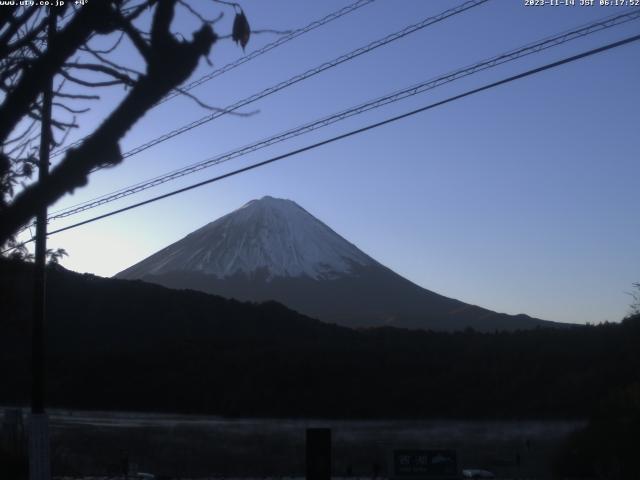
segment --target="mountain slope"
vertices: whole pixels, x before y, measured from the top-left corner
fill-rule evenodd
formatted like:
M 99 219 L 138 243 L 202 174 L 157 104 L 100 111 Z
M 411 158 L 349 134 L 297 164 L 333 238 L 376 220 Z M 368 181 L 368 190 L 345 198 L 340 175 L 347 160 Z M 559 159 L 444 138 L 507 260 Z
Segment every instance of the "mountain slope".
M 124 278 L 135 278 L 147 275 L 155 275 L 178 271 L 196 272 L 223 278 L 239 274 L 252 275 L 257 272 L 266 273 L 268 281 L 275 277 L 308 277 L 314 279 L 330 279 L 349 272 L 353 265 L 376 265 L 376 262 L 292 201 L 265 197 L 259 200 L 251 201 L 239 209 L 195 231 L 184 238 L 120 273 L 115 277 Z
M 523 315 L 513 316 L 494 312 L 434 293 L 416 285 L 377 262 L 292 201 L 266 197 L 253 201 L 192 233 L 118 274 L 115 278 L 143 280 L 173 288 L 187 288 L 243 300 L 258 301 L 275 300 L 309 316 L 351 327 L 389 326 L 442 330 L 457 330 L 469 327 L 482 331 L 523 329 L 552 324 Z
M 640 338 L 640 319 L 594 327 L 553 328 L 493 334 L 428 332 L 386 328 L 353 330 L 312 320 L 273 302 L 258 305 L 242 303 L 194 291 L 168 289 L 144 282 L 108 279 L 51 268 L 47 272 L 47 396 L 50 407 L 129 411 L 134 410 L 252 416 L 287 416 L 339 418 L 546 417 L 582 417 L 605 398 L 610 394 L 639 381 L 640 363 L 637 346 Z M 0 260 L 0 404 L 25 404 L 29 396 L 30 306 L 32 301 L 33 265 Z

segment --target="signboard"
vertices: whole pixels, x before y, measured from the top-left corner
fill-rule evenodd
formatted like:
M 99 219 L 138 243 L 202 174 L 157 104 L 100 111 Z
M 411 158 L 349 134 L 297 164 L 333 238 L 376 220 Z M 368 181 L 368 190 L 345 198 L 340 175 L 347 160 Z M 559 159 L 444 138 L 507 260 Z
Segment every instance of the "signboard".
M 394 450 L 392 461 L 392 477 L 399 479 L 443 479 L 456 478 L 458 473 L 457 462 L 457 455 L 455 450 Z

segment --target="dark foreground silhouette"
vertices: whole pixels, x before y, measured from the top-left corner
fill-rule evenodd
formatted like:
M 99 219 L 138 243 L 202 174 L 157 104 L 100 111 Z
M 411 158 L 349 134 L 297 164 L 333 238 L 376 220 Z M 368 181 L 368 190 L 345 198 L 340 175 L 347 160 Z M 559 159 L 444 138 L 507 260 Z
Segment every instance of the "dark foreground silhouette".
M 250 416 L 309 416 L 358 418 L 381 417 L 587 417 L 606 397 L 640 380 L 640 320 L 634 317 L 619 324 L 487 334 L 470 331 L 451 333 L 412 331 L 389 328 L 353 330 L 312 320 L 273 302 L 258 304 L 243 303 L 193 291 L 177 291 L 137 281 L 112 280 L 50 268 L 48 280 L 48 403 L 54 406 L 79 408 L 190 412 Z M 0 373 L 3 379 L 0 402 L 23 403 L 28 399 L 29 320 L 31 275 L 29 265 L 3 261 L 0 275 L 3 313 L 0 325 Z
M 48 270 L 48 405 L 57 407 L 112 410 L 166 411 L 237 416 L 367 418 L 592 418 L 588 428 L 576 434 L 559 454 L 555 465 L 559 472 L 577 472 L 586 477 L 606 472 L 609 479 L 630 472 L 634 441 L 640 433 L 640 316 L 631 317 L 618 324 L 510 332 L 480 333 L 469 330 L 453 333 L 414 331 L 389 328 L 353 330 L 312 320 L 271 301 L 263 304 L 243 303 L 193 291 L 178 291 L 137 281 L 115 280 L 74 273 L 57 267 Z M 16 262 L 0 261 L 0 374 L 3 379 L 0 404 L 27 404 L 29 393 L 29 325 L 32 276 L 31 265 Z

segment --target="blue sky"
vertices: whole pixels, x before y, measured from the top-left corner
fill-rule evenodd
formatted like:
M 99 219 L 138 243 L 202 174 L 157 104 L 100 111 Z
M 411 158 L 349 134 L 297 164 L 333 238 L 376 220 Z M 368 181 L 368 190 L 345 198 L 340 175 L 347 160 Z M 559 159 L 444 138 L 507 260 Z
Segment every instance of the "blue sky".
M 633 44 L 464 99 L 396 123 L 206 187 L 51 237 L 49 245 L 69 250 L 63 266 L 108 277 L 252 199 L 267 195 L 292 199 L 377 260 L 429 290 L 501 312 L 526 314 L 552 320 L 583 323 L 620 320 L 628 311 L 630 284 L 640 280 L 640 217 L 638 195 L 640 136 L 640 44 Z M 126 160 L 121 166 L 94 174 L 88 186 L 54 205 L 55 210 L 195 162 L 590 21 L 625 10 L 621 7 L 526 7 L 521 0 L 493 0 L 266 98 L 243 111 L 260 110 L 249 118 L 226 116 Z M 201 100 L 222 107 L 461 2 L 442 0 L 378 1 L 293 41 L 194 90 Z M 638 33 L 640 22 L 636 21 L 497 68 L 210 169 L 119 202 L 50 225 L 50 230 L 147 198 L 427 104 L 553 60 Z M 346 5 L 349 1 L 245 0 L 241 2 L 253 29 L 295 29 Z M 121 143 L 125 151 L 208 113 L 186 98 L 177 98 L 151 111 Z M 118 87 L 105 92 L 74 138 L 85 135 L 123 94 Z M 211 58 L 217 68 L 244 54 L 228 39 L 215 45 Z M 247 53 L 275 39 L 270 34 L 252 36 Z M 187 16 L 178 18 L 173 29 L 187 34 L 196 27 Z M 216 27 L 219 34 L 230 33 L 231 11 Z M 134 53 L 123 47 L 120 58 L 133 65 L 138 61 Z M 222 7 L 203 1 L 212 17 Z M 211 70 L 203 61 L 193 79 Z

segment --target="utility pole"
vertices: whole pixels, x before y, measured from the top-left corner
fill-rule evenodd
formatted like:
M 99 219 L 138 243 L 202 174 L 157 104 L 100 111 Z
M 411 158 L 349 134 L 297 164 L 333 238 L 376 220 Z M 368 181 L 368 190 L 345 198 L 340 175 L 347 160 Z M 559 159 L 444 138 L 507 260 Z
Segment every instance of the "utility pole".
M 37 213 L 34 279 L 34 289 L 32 331 L 32 360 L 31 365 L 32 373 L 31 410 L 29 440 L 29 480 L 51 480 L 49 433 L 48 417 L 45 411 L 45 308 L 46 290 L 46 260 L 47 208 L 45 204 Z M 51 123 L 52 113 L 53 77 L 50 78 L 43 90 L 42 100 L 41 136 L 39 154 L 39 174 L 38 181 L 43 182 L 48 176 L 50 151 L 52 139 Z M 56 31 L 56 14 L 53 7 L 49 7 L 47 42 L 47 49 L 51 49 L 51 43 Z

